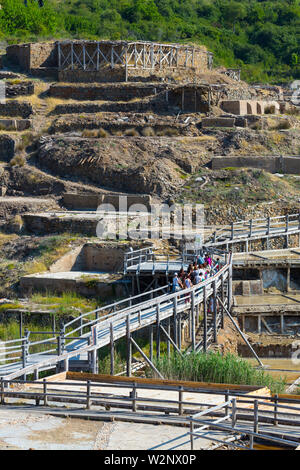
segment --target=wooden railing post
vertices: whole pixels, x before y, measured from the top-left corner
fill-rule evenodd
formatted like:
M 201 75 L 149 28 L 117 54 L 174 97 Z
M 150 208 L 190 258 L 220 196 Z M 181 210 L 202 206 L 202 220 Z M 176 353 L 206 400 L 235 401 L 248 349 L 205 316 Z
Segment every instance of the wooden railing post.
M 179 388 L 179 402 L 178 411 L 179 415 L 183 415 L 183 388 L 181 385 Z
M 270 234 L 271 220 L 269 216 L 267 219 L 267 229 L 266 234 L 268 235 Z
M 126 368 L 127 376 L 130 377 L 131 375 L 132 354 L 132 344 L 131 340 L 130 323 L 130 317 L 131 316 L 127 315 L 126 320 L 126 327 L 127 347 L 127 364 Z
M 237 416 L 236 417 L 237 412 L 236 407 L 236 400 L 234 397 L 232 400 L 232 411 L 231 415 L 232 419 L 232 428 L 235 428 L 236 424 Z
M 196 343 L 196 335 L 195 316 L 195 293 L 196 292 L 192 291 L 191 296 L 191 329 L 192 343 L 192 347 L 193 351 L 195 351 Z
M 91 390 L 90 380 L 87 380 L 86 399 L 86 409 L 90 409 Z
M 227 390 L 225 394 L 225 402 L 228 402 L 229 400 L 230 395 L 229 394 L 229 390 Z M 229 415 L 229 407 L 227 404 L 225 407 L 225 416 L 228 417 Z
M 44 402 L 44 406 L 48 406 L 47 388 L 47 380 L 45 379 L 43 379 L 43 386 Z
M 273 421 L 274 426 L 277 426 L 278 424 L 278 394 L 275 394 L 274 401 L 274 423 Z
M 5 395 L 4 384 L 4 380 L 1 376 L 0 382 L 0 387 L 1 401 L 0 401 L 2 406 L 3 405 L 5 404 Z
M 174 319 L 173 323 L 174 337 L 174 341 L 177 346 L 178 344 L 178 329 L 177 312 L 177 297 L 176 295 L 173 299 L 173 315 Z
M 251 238 L 252 234 L 253 223 L 253 219 L 250 219 L 249 235 L 249 238 Z
M 132 394 L 132 408 L 133 412 L 136 412 L 137 410 L 137 395 L 136 384 L 134 381 L 133 385 Z
M 258 425 L 259 421 L 258 410 L 258 400 L 254 400 L 254 433 L 258 434 Z
M 191 450 L 194 450 L 194 422 L 192 421 L 192 417 L 191 415 L 190 426 L 190 446 Z

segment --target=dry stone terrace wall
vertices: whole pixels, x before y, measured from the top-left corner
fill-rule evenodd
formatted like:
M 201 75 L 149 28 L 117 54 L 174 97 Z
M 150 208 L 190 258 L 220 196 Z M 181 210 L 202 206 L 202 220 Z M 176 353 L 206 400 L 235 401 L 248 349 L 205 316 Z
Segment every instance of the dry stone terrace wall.
M 55 115 L 66 114 L 80 114 L 87 113 L 92 114 L 102 112 L 126 112 L 124 113 L 133 112 L 139 113 L 154 112 L 159 112 L 157 113 L 167 112 L 169 108 L 167 102 L 159 96 L 158 99 L 149 100 L 149 99 L 133 102 L 116 103 L 112 102 L 105 103 L 101 104 L 93 103 L 83 103 L 67 104 L 57 105 L 51 113 Z
M 98 208 L 101 204 L 110 204 L 115 207 L 116 211 L 124 210 L 124 207 L 120 207 L 120 197 L 126 197 L 126 211 L 134 204 L 140 204 L 144 205 L 148 208 L 150 208 L 151 202 L 151 196 L 147 195 L 127 194 L 86 194 L 65 193 L 63 196 L 63 203 L 66 208 L 71 209 L 89 209 L 94 210 Z
M 10 161 L 12 157 L 13 158 L 15 151 L 15 140 L 9 136 L 7 135 L 0 135 L 0 160 L 5 161 Z
M 82 84 L 78 85 L 73 85 L 51 84 L 49 91 L 50 96 L 66 99 L 82 100 L 89 101 L 97 100 L 108 101 L 129 101 L 138 98 L 143 98 L 148 96 L 155 95 L 166 89 L 166 85 L 162 84 L 155 84 L 139 85 L 135 84 L 109 85 L 95 83 L 91 85 Z
M 25 82 L 14 84 L 12 84 L 8 82 L 6 82 L 5 93 L 7 98 L 8 97 L 9 98 L 17 96 L 31 95 L 34 94 L 34 84 L 31 82 Z
M 0 103 L 0 116 L 19 117 L 21 117 L 25 119 L 31 116 L 33 112 L 33 109 L 31 104 L 26 102 L 19 102 L 15 100 L 8 100 L 4 103 Z

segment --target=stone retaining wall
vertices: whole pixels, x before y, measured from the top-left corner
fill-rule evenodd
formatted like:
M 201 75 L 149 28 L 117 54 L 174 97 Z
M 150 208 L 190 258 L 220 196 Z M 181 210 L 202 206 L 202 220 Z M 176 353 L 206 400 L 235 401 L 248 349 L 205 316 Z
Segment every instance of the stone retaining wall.
M 0 119 L 0 130 L 4 130 L 21 131 L 28 129 L 31 127 L 31 121 L 28 119 L 21 119 L 17 120 L 13 119 Z
M 0 134 L 0 160 L 5 161 L 10 161 L 12 157 L 13 158 L 15 151 L 15 140 L 9 136 L 7 135 L 2 134 L 1 136 Z
M 24 102 L 20 102 L 13 100 L 6 100 L 6 102 L 4 103 L 0 103 L 0 116 L 7 116 L 12 117 L 19 116 L 25 119 L 30 117 L 33 111 L 32 105 L 30 103 Z
M 66 208 L 71 209 L 86 209 L 95 210 L 102 204 L 110 204 L 114 206 L 117 211 L 121 210 L 126 211 L 134 204 L 141 204 L 145 205 L 147 209 L 150 209 L 151 201 L 151 197 L 150 195 L 114 194 L 85 194 L 65 193 L 63 196 L 63 203 Z
M 166 88 L 166 85 L 161 84 L 145 85 L 132 84 L 114 85 L 106 85 L 95 83 L 92 85 L 72 85 L 52 84 L 50 87 L 49 92 L 51 96 L 65 99 L 82 100 L 91 101 L 95 100 L 110 101 L 129 101 L 133 99 L 139 98 L 139 99 L 154 95 L 162 91 Z
M 30 95 L 34 94 L 34 86 L 33 82 L 24 82 L 12 84 L 6 81 L 5 92 L 6 97 L 12 97 L 19 96 Z
M 293 174 L 300 174 L 300 157 L 294 156 L 286 156 L 282 157 L 278 156 L 227 156 L 225 157 L 214 157 L 212 160 L 212 169 L 215 170 L 222 169 L 230 167 L 234 167 L 239 168 L 245 167 L 262 169 L 270 173 Z

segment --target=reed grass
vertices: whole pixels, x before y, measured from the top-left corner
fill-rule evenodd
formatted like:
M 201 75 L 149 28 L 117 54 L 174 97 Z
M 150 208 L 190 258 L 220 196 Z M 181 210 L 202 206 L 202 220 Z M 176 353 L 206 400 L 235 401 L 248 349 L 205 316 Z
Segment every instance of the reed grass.
M 221 355 L 220 353 L 199 353 L 193 352 L 182 356 L 177 353 L 171 354 L 170 359 L 165 355 L 154 361 L 156 367 L 166 379 L 206 382 L 246 385 L 252 385 L 262 387 L 268 387 L 274 393 L 282 393 L 287 385 L 285 377 L 275 378 L 261 369 L 257 369 L 247 361 L 232 354 Z M 151 376 L 154 373 L 148 369 L 147 374 Z

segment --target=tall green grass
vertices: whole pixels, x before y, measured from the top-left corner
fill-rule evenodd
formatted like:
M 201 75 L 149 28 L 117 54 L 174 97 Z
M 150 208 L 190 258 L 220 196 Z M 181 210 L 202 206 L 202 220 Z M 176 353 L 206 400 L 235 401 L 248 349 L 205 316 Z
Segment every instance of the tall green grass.
M 247 361 L 231 354 L 227 354 L 223 356 L 219 353 L 198 353 L 195 352 L 181 356 L 177 353 L 173 353 L 168 360 L 166 354 L 155 360 L 155 365 L 165 378 L 169 379 L 232 384 L 266 386 L 274 393 L 282 393 L 286 386 L 286 382 L 285 378 L 274 378 L 263 370 L 257 369 Z M 148 369 L 146 374 L 151 375 L 155 374 Z

